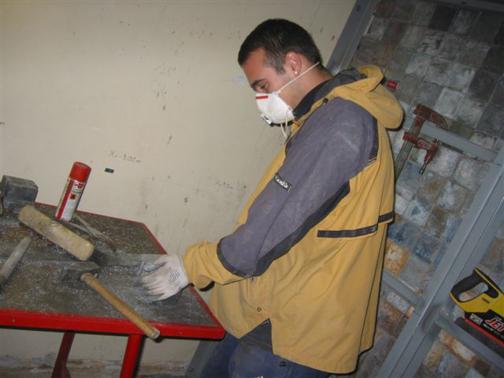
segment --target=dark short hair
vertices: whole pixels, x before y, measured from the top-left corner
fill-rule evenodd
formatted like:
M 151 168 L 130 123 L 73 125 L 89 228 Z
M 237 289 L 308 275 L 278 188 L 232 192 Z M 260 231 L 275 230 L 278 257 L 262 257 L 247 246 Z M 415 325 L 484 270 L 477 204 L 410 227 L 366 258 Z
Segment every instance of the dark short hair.
M 322 62 L 320 53 L 311 36 L 306 30 L 297 24 L 284 19 L 269 19 L 258 25 L 245 39 L 240 48 L 238 56 L 238 62 L 241 67 L 249 57 L 251 53 L 261 48 L 265 49 L 267 63 L 273 67 L 280 73 L 284 71 L 283 67 L 285 56 L 288 52 L 295 52 L 303 55 L 313 64 Z

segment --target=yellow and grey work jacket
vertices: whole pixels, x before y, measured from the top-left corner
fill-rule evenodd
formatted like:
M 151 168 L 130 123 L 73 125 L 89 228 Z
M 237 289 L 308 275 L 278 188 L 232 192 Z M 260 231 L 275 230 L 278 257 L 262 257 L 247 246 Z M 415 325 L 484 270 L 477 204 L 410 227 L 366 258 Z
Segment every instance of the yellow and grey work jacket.
M 239 339 L 269 318 L 273 353 L 291 361 L 327 372 L 346 373 L 355 369 L 359 353 L 370 348 L 373 344 L 387 225 L 393 219 L 394 187 L 393 163 L 386 128 L 398 128 L 402 119 L 402 110 L 394 97 L 379 84 L 383 76 L 377 67 L 367 66 L 359 69 L 361 78 L 346 84 L 336 77 L 309 94 L 310 101 L 306 111 L 297 114 L 291 139 L 273 161 L 248 202 L 239 220 L 236 230 L 216 243 L 202 242 L 188 248 L 183 258 L 188 277 L 195 286 L 201 288 L 215 282 L 209 305 L 228 332 Z

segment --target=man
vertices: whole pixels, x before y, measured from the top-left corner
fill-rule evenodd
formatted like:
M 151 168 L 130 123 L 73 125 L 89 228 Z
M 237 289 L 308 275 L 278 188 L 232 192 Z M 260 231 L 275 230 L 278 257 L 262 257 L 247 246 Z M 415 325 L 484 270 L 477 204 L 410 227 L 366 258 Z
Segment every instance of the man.
M 292 132 L 285 145 L 269 167 L 245 208 L 235 231 L 216 243 L 202 242 L 188 248 L 182 260 L 171 256 L 164 257 L 158 270 L 144 279 L 150 293 L 164 299 L 176 293 L 189 283 L 201 288 L 215 282 L 209 305 L 228 333 L 215 350 L 203 373 L 202 377 L 323 377 L 331 373 L 348 373 L 356 368 L 359 354 L 372 346 L 375 326 L 387 226 L 393 218 L 394 183 L 393 164 L 386 128 L 398 128 L 402 118 L 402 112 L 396 100 L 379 83 L 384 76 L 373 66 L 343 72 L 333 77 L 322 65 L 320 54 L 311 37 L 303 28 L 289 21 L 276 19 L 262 22 L 243 42 L 237 59 L 256 95 L 256 101 L 264 119 L 272 125 L 292 123 Z

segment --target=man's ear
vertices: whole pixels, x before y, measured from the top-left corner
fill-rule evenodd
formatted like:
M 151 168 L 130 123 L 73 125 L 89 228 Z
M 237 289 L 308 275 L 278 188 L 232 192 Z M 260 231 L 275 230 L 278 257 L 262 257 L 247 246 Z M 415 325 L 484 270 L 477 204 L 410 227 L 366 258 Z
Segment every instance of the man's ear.
M 287 72 L 291 72 L 295 77 L 299 75 L 302 71 L 302 67 L 303 61 L 300 54 L 290 51 L 292 52 L 288 52 L 285 56 L 284 63 L 284 68 Z

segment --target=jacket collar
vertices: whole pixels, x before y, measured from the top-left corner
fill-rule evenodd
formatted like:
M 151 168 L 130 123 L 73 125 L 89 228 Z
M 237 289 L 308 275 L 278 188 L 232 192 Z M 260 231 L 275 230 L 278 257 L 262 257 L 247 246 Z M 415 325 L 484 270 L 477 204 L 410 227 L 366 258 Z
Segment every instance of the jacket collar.
M 335 87 L 348 84 L 361 79 L 365 77 L 355 69 L 349 69 L 340 72 L 332 78 L 318 85 L 305 95 L 305 96 L 293 111 L 296 120 L 300 118 L 310 111 L 312 105 L 330 93 Z

